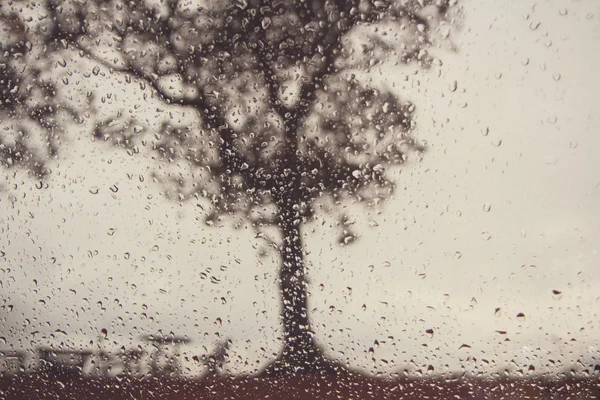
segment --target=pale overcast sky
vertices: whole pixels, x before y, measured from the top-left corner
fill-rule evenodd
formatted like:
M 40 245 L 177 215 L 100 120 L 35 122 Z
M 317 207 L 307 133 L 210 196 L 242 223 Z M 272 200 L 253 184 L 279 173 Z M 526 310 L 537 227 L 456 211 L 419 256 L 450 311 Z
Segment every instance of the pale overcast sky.
M 395 174 L 398 190 L 376 210 L 345 203 L 335 212 L 324 212 L 304 228 L 314 329 L 329 355 L 364 370 L 390 372 L 432 364 L 437 371 L 496 370 L 515 362 L 520 367 L 533 364 L 538 372 L 547 371 L 548 359 L 561 360 L 560 370 L 581 360 L 598 363 L 597 339 L 600 335 L 600 208 L 600 115 L 595 97 L 600 91 L 599 75 L 600 3 L 594 0 L 518 1 L 464 0 L 465 22 L 455 37 L 457 52 L 441 49 L 433 52 L 444 64 L 429 71 L 386 64 L 372 75 L 417 105 L 418 136 L 430 148 L 419 163 L 415 160 Z M 164 198 L 150 176 L 157 167 L 148 158 L 132 156 L 107 145 L 90 142 L 88 132 L 74 132 L 45 189 L 37 189 L 34 181 L 6 176 L 0 198 L 0 249 L 7 254 L 0 261 L 0 284 L 5 321 L 0 326 L 1 346 L 28 349 L 50 344 L 58 347 L 114 349 L 140 343 L 140 335 L 161 332 L 190 336 L 187 354 L 206 353 L 221 338 L 232 339 L 230 372 L 249 372 L 271 359 L 278 350 L 277 252 L 251 229 L 234 230 L 229 220 L 220 229 L 202 224 L 203 212 L 191 202 L 181 206 Z M 121 85 L 106 71 L 107 79 L 98 90 L 113 94 L 105 108 L 121 108 L 138 94 Z M 338 245 L 337 211 L 345 211 L 356 222 L 351 228 L 359 240 L 345 247 Z M 153 113 L 157 104 L 148 101 L 140 112 Z M 100 329 L 107 329 L 107 338 L 99 343 Z M 467 358 L 488 359 L 490 365 Z

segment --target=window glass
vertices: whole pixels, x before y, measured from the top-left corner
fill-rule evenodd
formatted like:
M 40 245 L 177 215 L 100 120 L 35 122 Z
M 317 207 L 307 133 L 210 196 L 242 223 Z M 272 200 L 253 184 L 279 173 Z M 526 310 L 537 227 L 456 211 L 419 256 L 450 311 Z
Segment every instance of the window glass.
M 598 157 L 600 119 L 594 96 L 600 89 L 597 73 L 600 5 L 594 1 L 513 2 L 437 0 L 328 1 L 198 0 L 6 1 L 0 8 L 0 393 L 3 398 L 92 398 L 425 398 L 593 398 L 599 394 L 600 358 L 597 345 L 600 275 L 598 267 L 600 180 Z

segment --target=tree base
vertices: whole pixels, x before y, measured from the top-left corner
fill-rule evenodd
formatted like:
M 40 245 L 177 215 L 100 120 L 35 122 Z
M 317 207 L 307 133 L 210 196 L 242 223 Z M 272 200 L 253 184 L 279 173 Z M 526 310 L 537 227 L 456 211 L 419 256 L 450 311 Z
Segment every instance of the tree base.
M 326 376 L 346 376 L 353 375 L 352 371 L 348 369 L 346 365 L 326 358 L 318 347 L 312 346 L 308 349 L 304 349 L 298 352 L 284 351 L 262 371 L 262 375 L 271 376 L 315 375 Z

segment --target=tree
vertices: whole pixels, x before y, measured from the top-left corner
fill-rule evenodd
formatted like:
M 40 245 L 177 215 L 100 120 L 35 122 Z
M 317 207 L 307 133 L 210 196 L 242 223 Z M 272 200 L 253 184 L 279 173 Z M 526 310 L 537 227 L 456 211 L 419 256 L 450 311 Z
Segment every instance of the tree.
M 313 217 L 315 200 L 328 195 L 337 200 L 352 198 L 362 202 L 387 198 L 394 186 L 385 173 L 388 167 L 402 165 L 411 152 L 425 150 L 412 136 L 414 106 L 383 85 L 368 84 L 369 71 L 383 62 L 414 63 L 425 70 L 435 61 L 427 49 L 439 38 L 443 39 L 456 9 L 454 0 L 131 0 L 45 1 L 34 10 L 16 2 L 2 11 L 5 44 L 0 57 L 0 117 L 8 128 L 0 132 L 0 159 L 6 168 L 22 166 L 41 179 L 49 173 L 49 162 L 58 152 L 66 124 L 88 118 L 65 97 L 64 85 L 51 72 L 67 63 L 56 54 L 77 54 L 83 62 L 94 62 L 93 74 L 103 71 L 122 75 L 128 84 L 138 83 L 165 104 L 195 111 L 199 121 L 196 125 L 172 123 L 166 114 L 160 129 L 153 129 L 132 117 L 116 116 L 125 122 L 117 127 L 107 121 L 97 121 L 93 136 L 137 152 L 143 147 L 159 153 L 161 161 L 186 165 L 185 172 L 171 173 L 164 182 L 179 199 L 208 199 L 212 207 L 209 219 L 223 215 L 241 215 L 256 228 L 275 225 L 281 234 L 279 282 L 282 302 L 283 349 L 268 371 L 334 370 L 312 338 L 309 321 L 301 225 Z M 143 140 L 145 131 L 156 135 L 151 141 Z

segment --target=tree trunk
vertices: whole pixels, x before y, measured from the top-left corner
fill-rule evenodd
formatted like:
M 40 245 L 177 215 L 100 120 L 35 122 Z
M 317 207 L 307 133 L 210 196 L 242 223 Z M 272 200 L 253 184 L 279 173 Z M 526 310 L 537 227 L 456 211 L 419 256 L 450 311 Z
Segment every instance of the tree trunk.
M 308 373 L 331 374 L 337 374 L 343 369 L 325 358 L 321 349 L 314 340 L 308 313 L 306 272 L 304 263 L 303 248 L 300 229 L 301 221 L 296 212 L 291 205 L 281 206 L 279 225 L 282 235 L 281 257 L 282 263 L 279 274 L 279 280 L 281 299 L 281 317 L 283 325 L 283 348 L 279 356 L 264 372 L 271 374 Z

